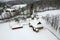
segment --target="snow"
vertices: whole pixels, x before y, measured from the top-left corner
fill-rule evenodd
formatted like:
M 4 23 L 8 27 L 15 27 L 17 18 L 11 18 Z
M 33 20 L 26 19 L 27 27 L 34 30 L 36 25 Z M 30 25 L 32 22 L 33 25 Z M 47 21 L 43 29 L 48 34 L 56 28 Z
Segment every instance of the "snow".
M 10 8 L 12 8 L 17 9 L 22 8 L 28 5 L 26 4 L 21 4 L 19 5 L 15 5 Z
M 47 14 L 52 15 L 56 15 L 60 14 L 60 10 L 51 10 L 49 11 L 41 12 L 37 12 L 37 15 L 42 16 L 46 16 Z
M 31 28 L 30 29 L 28 25 L 24 25 L 24 27 L 22 29 L 17 29 L 17 30 L 11 30 L 11 28 L 9 28 L 9 23 L 5 23 L 4 25 L 3 24 L 0 24 L 1 25 L 1 28 L 0 28 L 0 40 L 57 40 L 57 38 L 51 33 L 47 29 L 42 29 L 42 30 L 41 29 L 39 33 L 34 32 Z M 5 25 L 5 26 L 4 26 Z
M 29 22 L 31 23 L 29 24 L 36 28 L 38 27 L 42 27 L 44 25 L 42 24 L 36 25 L 40 22 L 42 21 L 40 21 L 35 18 L 33 19 L 35 20 L 30 20 Z
M 42 13 L 37 13 L 38 16 L 39 14 L 38 18 L 39 16 L 44 17 L 49 16 L 50 17 L 58 15 L 60 15 L 60 10 L 50 10 L 52 11 L 41 12 Z M 44 24 L 46 28 L 52 31 L 58 38 L 60 40 L 60 33 L 57 33 L 59 32 L 55 30 L 47 21 L 42 19 Z M 49 14 L 49 15 L 48 16 L 48 14 Z
M 46 21 L 41 18 L 42 16 L 46 16 L 46 14 L 48 14 L 55 15 L 60 14 L 59 12 L 60 10 L 52 10 L 54 11 L 49 11 L 38 13 L 36 14 L 40 16 L 38 16 L 39 18 L 37 22 L 37 19 L 33 20 L 30 19 L 32 18 L 27 19 L 27 21 L 25 21 L 21 20 L 19 24 L 15 22 L 14 21 L 1 24 L 0 25 L 0 40 L 58 40 L 58 38 L 55 38 L 57 37 L 53 35 L 47 28 L 48 28 L 51 30 L 53 30 L 54 32 L 54 29 L 52 27 L 51 29 L 50 28 L 49 26 L 46 22 Z M 31 25 L 38 26 L 36 25 L 39 21 L 44 25 L 44 29 L 40 30 L 38 33 L 34 32 L 32 28 L 29 27 L 28 23 L 31 22 L 33 24 Z M 23 28 L 22 29 L 12 30 L 11 28 L 15 26 L 15 25 L 20 26 L 18 25 L 23 25 Z
M 8 8 L 6 10 L 10 11 L 10 12 L 16 9 L 12 9 Z

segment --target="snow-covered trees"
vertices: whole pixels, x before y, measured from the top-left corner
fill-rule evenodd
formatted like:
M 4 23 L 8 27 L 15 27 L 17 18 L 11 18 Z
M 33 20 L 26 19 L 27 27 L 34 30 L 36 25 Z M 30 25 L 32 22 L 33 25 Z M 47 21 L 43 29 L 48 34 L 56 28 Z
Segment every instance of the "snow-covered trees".
M 51 23 L 51 25 L 54 29 L 60 33 L 60 15 L 57 15 L 51 16 L 48 14 L 47 13 L 46 18 L 47 21 L 50 25 Z

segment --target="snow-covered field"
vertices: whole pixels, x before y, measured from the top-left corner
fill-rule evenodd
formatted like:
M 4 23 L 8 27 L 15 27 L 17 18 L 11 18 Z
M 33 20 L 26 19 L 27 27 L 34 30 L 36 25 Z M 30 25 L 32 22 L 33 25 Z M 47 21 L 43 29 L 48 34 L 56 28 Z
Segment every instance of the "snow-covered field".
M 45 29 L 50 27 L 48 25 L 47 27 L 48 23 L 46 26 L 46 23 L 40 16 L 44 16 L 48 13 L 48 14 L 57 15 L 55 14 L 60 14 L 60 10 L 55 10 L 51 11 L 48 11 L 40 13 L 37 14 L 40 15 L 37 17 L 40 17 L 39 20 L 44 26 L 44 29 L 40 30 L 38 33 L 34 32 L 32 28 L 30 28 L 28 24 L 30 22 L 28 21 L 23 21 L 20 23 L 18 24 L 22 25 L 23 23 L 23 28 L 19 29 L 13 30 L 11 28 L 16 25 L 18 26 L 20 26 L 16 24 L 18 23 L 14 23 L 14 21 L 1 24 L 0 25 L 0 40 L 57 40 L 59 39 L 55 37 L 57 36 L 55 36 L 47 29 Z M 30 20 L 33 25 L 37 23 L 35 22 L 31 20 Z M 53 30 L 55 29 L 50 29 Z
M 41 30 L 39 30 L 41 31 L 37 33 L 32 30 L 32 28 L 31 28 L 27 25 L 23 25 L 25 26 L 21 29 L 12 30 L 9 26 L 9 23 L 4 23 L 6 24 L 1 24 L 0 27 L 1 25 L 0 30 L 0 40 L 58 40 L 53 34 L 46 29 L 45 28 Z

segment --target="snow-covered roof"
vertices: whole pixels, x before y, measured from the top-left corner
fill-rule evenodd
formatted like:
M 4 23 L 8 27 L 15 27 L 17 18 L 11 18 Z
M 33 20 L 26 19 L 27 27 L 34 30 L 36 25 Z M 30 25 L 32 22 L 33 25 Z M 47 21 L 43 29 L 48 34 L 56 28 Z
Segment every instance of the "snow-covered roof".
M 19 5 L 15 5 L 10 8 L 12 8 L 17 9 L 22 8 L 28 5 L 26 4 L 21 4 Z
M 12 9 L 8 8 L 6 10 L 12 11 L 16 9 Z

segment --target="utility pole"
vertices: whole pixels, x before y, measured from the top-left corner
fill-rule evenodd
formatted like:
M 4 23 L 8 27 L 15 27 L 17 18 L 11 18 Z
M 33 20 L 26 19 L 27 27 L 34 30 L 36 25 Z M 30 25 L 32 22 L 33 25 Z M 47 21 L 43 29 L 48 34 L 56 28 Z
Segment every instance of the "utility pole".
M 30 15 L 34 14 L 33 13 L 33 4 L 34 3 L 30 4 Z

